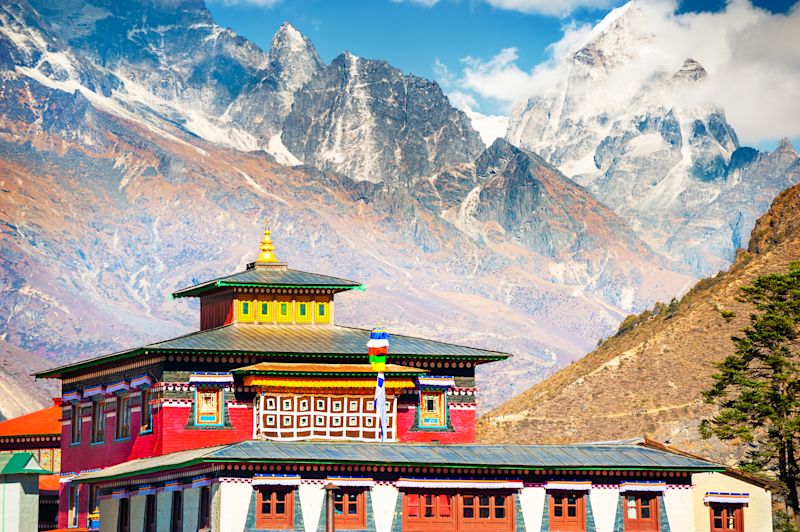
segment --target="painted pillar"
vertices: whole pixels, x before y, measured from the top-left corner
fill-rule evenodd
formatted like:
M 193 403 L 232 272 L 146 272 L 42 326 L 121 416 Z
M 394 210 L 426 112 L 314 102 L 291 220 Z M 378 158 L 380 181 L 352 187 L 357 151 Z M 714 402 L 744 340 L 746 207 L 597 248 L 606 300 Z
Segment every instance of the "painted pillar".
M 526 532 L 540 532 L 542 523 L 546 493 L 544 487 L 524 487 L 518 495 Z
M 140 532 L 144 530 L 144 523 L 146 500 L 146 496 L 135 495 L 130 497 L 130 532 Z
M 156 494 L 156 526 L 158 531 L 166 531 L 170 530 L 171 524 L 172 496 L 172 492 L 161 492 Z
M 198 527 L 200 490 L 199 488 L 187 488 L 183 490 L 183 532 L 197 532 Z M 138 531 L 131 530 L 131 532 L 136 532 Z
M 99 501 L 100 509 L 100 532 L 116 532 L 118 528 L 118 521 L 119 501 L 111 498 L 104 498 Z
M 619 489 L 615 486 L 605 486 L 593 485 L 589 493 L 589 497 L 595 523 L 596 532 L 613 532 L 619 499 Z

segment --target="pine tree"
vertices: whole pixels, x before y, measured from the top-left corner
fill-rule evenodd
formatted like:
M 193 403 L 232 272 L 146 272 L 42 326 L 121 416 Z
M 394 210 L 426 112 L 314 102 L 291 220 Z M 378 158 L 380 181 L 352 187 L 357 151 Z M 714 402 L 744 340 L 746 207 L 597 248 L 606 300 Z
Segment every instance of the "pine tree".
M 800 449 L 800 313 L 800 263 L 792 263 L 788 272 L 772 274 L 760 277 L 751 284 L 741 288 L 740 300 L 751 304 L 756 311 L 750 317 L 750 325 L 738 335 L 732 337 L 735 352 L 717 365 L 718 372 L 713 375 L 714 383 L 704 394 L 706 401 L 719 404 L 719 410 L 715 417 L 701 421 L 700 431 L 704 439 L 714 435 L 721 439 L 747 444 L 752 448 L 740 465 L 745 469 L 754 472 L 775 471 L 786 489 L 786 501 L 791 517 L 796 520 L 800 513 L 797 484 L 800 476 L 798 453 Z

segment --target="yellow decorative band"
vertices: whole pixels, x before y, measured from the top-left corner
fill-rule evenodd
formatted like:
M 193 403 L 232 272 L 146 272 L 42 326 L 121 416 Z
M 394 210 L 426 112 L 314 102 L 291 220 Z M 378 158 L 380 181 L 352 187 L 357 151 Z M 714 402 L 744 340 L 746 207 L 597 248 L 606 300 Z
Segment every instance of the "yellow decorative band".
M 349 380 L 317 379 L 312 380 L 306 379 L 268 378 L 256 376 L 247 376 L 244 380 L 244 385 L 256 387 L 282 387 L 305 388 L 373 388 L 377 385 L 375 379 L 353 379 Z M 387 379 L 385 383 L 385 387 L 394 389 L 409 388 L 415 388 L 415 382 L 410 379 L 401 379 L 393 380 Z

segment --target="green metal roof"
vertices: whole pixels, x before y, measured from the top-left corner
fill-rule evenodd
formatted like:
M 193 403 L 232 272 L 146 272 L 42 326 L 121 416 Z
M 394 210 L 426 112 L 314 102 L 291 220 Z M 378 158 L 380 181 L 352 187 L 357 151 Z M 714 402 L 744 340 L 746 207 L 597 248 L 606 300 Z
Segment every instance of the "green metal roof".
M 0 453 L 0 475 L 31 474 L 40 474 L 49 475 L 53 472 L 42 469 L 31 452 L 21 452 L 19 453 Z
M 100 471 L 80 475 L 76 480 L 86 482 L 136 476 L 168 469 L 177 469 L 203 463 L 234 462 L 263 463 L 337 464 L 346 463 L 376 465 L 418 465 L 422 466 L 541 470 L 553 469 L 581 471 L 606 469 L 618 470 L 725 471 L 726 467 L 703 460 L 636 445 L 579 444 L 569 445 L 458 445 L 343 442 L 330 443 L 310 442 L 279 442 L 252 440 L 228 445 L 178 452 L 154 458 L 136 460 L 109 467 Z
M 197 297 L 218 287 L 236 287 L 303 288 L 317 288 L 332 289 L 336 291 L 353 290 L 363 290 L 364 286 L 357 282 L 341 278 L 306 272 L 283 268 L 265 268 L 253 267 L 241 272 L 202 283 L 176 291 L 172 294 L 172 298 L 189 297 Z
M 322 326 L 281 324 L 281 325 L 232 324 L 196 332 L 172 339 L 143 346 L 139 348 L 106 355 L 50 369 L 34 374 L 38 378 L 58 378 L 64 374 L 100 364 L 137 356 L 146 352 L 197 352 L 231 354 L 285 355 L 308 358 L 327 357 L 350 359 L 359 356 L 366 358 L 370 330 L 366 329 L 327 325 Z M 505 359 L 512 355 L 502 352 L 486 350 L 402 335 L 392 334 L 389 350 L 389 362 L 393 358 L 438 358 L 489 361 Z

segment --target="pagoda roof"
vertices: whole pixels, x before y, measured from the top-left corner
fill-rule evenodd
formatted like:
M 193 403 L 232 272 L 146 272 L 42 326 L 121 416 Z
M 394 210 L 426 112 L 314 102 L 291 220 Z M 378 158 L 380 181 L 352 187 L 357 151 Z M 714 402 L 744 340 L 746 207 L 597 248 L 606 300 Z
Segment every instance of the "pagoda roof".
M 27 436 L 61 436 L 62 428 L 61 424 L 62 410 L 60 400 L 54 400 L 53 406 L 35 411 L 31 413 L 9 419 L 0 423 L 0 441 L 10 437 Z
M 308 288 L 331 289 L 335 291 L 356 290 L 364 290 L 364 285 L 358 282 L 336 277 L 289 269 L 281 266 L 265 267 L 254 265 L 248 265 L 248 268 L 244 271 L 198 284 L 178 290 L 172 294 L 172 298 L 191 297 L 197 297 L 217 288 L 224 287 L 291 288 Z
M 165 341 L 149 344 L 138 348 L 105 355 L 57 367 L 34 374 L 37 378 L 60 378 L 65 374 L 98 365 L 134 357 L 146 353 L 200 352 L 204 353 L 274 355 L 327 358 L 352 358 L 356 356 L 367 357 L 367 343 L 370 333 L 369 329 L 328 325 L 269 325 L 239 324 L 235 323 L 219 327 L 196 332 Z M 439 358 L 485 362 L 506 359 L 511 354 L 402 335 L 392 334 L 389 349 L 389 358 Z
M 726 467 L 701 459 L 667 452 L 639 445 L 581 444 L 553 445 L 410 444 L 402 443 L 332 442 L 279 442 L 260 440 L 251 440 L 228 445 L 181 451 L 157 457 L 134 460 L 96 471 L 82 474 L 74 479 L 80 482 L 100 481 L 130 477 L 210 463 L 235 463 L 344 464 L 436 466 L 444 469 L 465 467 L 486 469 L 537 470 L 555 469 L 581 471 L 595 470 L 672 471 L 725 471 Z
M 318 363 L 295 363 L 273 362 L 262 362 L 233 370 L 233 373 L 251 375 L 337 375 L 358 376 L 362 375 L 373 376 L 377 373 L 369 363 L 360 364 Z M 395 364 L 386 364 L 384 373 L 388 375 L 397 374 L 425 374 L 428 370 Z

